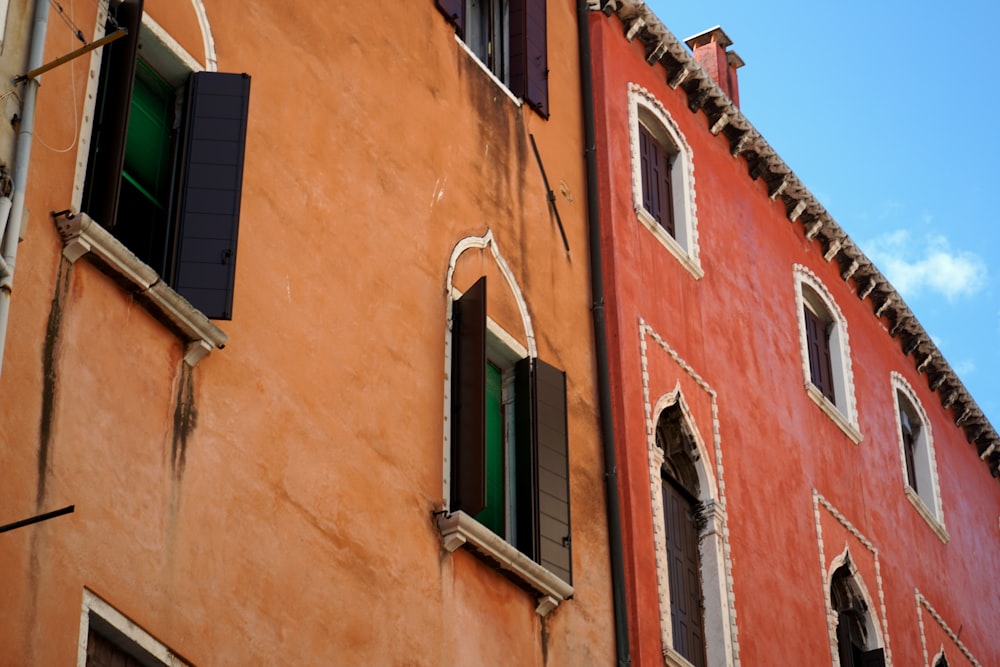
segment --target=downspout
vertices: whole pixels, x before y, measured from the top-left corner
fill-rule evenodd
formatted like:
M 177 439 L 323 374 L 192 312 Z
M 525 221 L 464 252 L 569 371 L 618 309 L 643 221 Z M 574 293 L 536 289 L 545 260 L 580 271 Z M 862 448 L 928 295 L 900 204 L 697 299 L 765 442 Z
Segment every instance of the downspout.
M 578 0 L 577 6 L 581 80 L 585 141 L 589 254 L 592 289 L 592 313 L 594 325 L 601 434 L 605 471 L 607 515 L 617 659 L 617 667 L 625 667 L 631 664 L 627 610 L 626 606 L 623 546 L 615 444 L 612 417 L 604 292 L 596 151 L 594 98 L 590 40 L 588 0 Z
M 34 126 L 35 108 L 39 83 L 36 77 L 25 82 L 21 117 L 16 146 L 13 176 L 13 192 L 10 202 L 10 209 L 0 242 L 4 270 L 0 283 L 0 371 L 2 367 L 9 317 L 13 277 L 25 205 L 25 190 L 27 181 Z M 44 49 L 50 0 L 36 0 L 33 31 L 31 37 L 26 72 L 43 65 Z M 3 197 L 0 202 L 5 209 L 6 203 Z

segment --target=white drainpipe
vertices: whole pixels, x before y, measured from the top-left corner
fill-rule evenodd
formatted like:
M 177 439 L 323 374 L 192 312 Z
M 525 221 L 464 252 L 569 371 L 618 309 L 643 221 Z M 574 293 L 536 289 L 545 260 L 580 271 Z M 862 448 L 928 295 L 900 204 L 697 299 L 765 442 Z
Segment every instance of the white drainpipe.
M 36 77 L 26 81 L 23 96 L 22 112 L 16 146 L 13 179 L 14 188 L 9 212 L 0 242 L 3 264 L 6 270 L 0 281 L 0 371 L 2 367 L 9 316 L 13 276 L 21 226 L 24 212 L 25 194 L 34 128 L 35 108 L 39 83 Z M 34 22 L 26 71 L 31 71 L 43 64 L 44 51 L 50 0 L 35 0 Z

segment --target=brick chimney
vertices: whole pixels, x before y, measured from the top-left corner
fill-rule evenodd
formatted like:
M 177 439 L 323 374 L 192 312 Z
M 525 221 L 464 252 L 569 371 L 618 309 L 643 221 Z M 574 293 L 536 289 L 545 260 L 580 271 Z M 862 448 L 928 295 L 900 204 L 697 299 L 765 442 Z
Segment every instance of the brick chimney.
M 720 25 L 687 38 L 685 42 L 692 51 L 695 60 L 715 81 L 738 108 L 739 106 L 739 96 L 737 70 L 745 64 L 738 54 L 734 51 L 726 51 L 732 45 L 732 41 L 720 27 Z

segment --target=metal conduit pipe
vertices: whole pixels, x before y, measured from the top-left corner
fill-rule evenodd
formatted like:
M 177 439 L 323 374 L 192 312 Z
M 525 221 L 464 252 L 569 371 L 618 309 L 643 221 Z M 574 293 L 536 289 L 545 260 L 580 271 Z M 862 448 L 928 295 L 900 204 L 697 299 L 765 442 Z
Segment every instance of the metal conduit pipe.
M 617 660 L 618 667 L 625 667 L 631 664 L 630 645 L 627 615 L 621 518 L 615 445 L 611 406 L 610 379 L 604 299 L 604 286 L 601 253 L 594 100 L 589 27 L 589 12 L 587 0 L 578 0 L 577 8 L 586 167 L 588 235 L 592 296 L 592 313 L 594 325 L 601 435 L 605 469 L 607 516 Z
M 14 272 L 20 232 L 24 213 L 26 188 L 34 128 L 35 109 L 39 83 L 35 77 L 25 82 L 20 126 L 16 144 L 13 177 L 14 187 L 11 199 L 11 209 L 0 242 L 0 250 L 7 274 L 0 282 L 0 372 L 2 368 L 8 325 Z M 34 19 L 26 71 L 30 71 L 42 65 L 43 61 L 49 9 L 49 0 L 35 0 Z

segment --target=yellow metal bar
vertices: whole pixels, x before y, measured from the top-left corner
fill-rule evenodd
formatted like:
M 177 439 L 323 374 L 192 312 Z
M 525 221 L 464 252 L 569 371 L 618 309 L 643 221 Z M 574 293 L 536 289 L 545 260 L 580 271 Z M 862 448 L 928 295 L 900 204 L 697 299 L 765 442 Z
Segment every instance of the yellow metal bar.
M 124 36 L 128 33 L 126 28 L 119 28 L 114 32 L 94 42 L 90 43 L 37 68 L 14 78 L 15 84 L 34 78 L 45 72 L 93 50 L 99 48 Z

